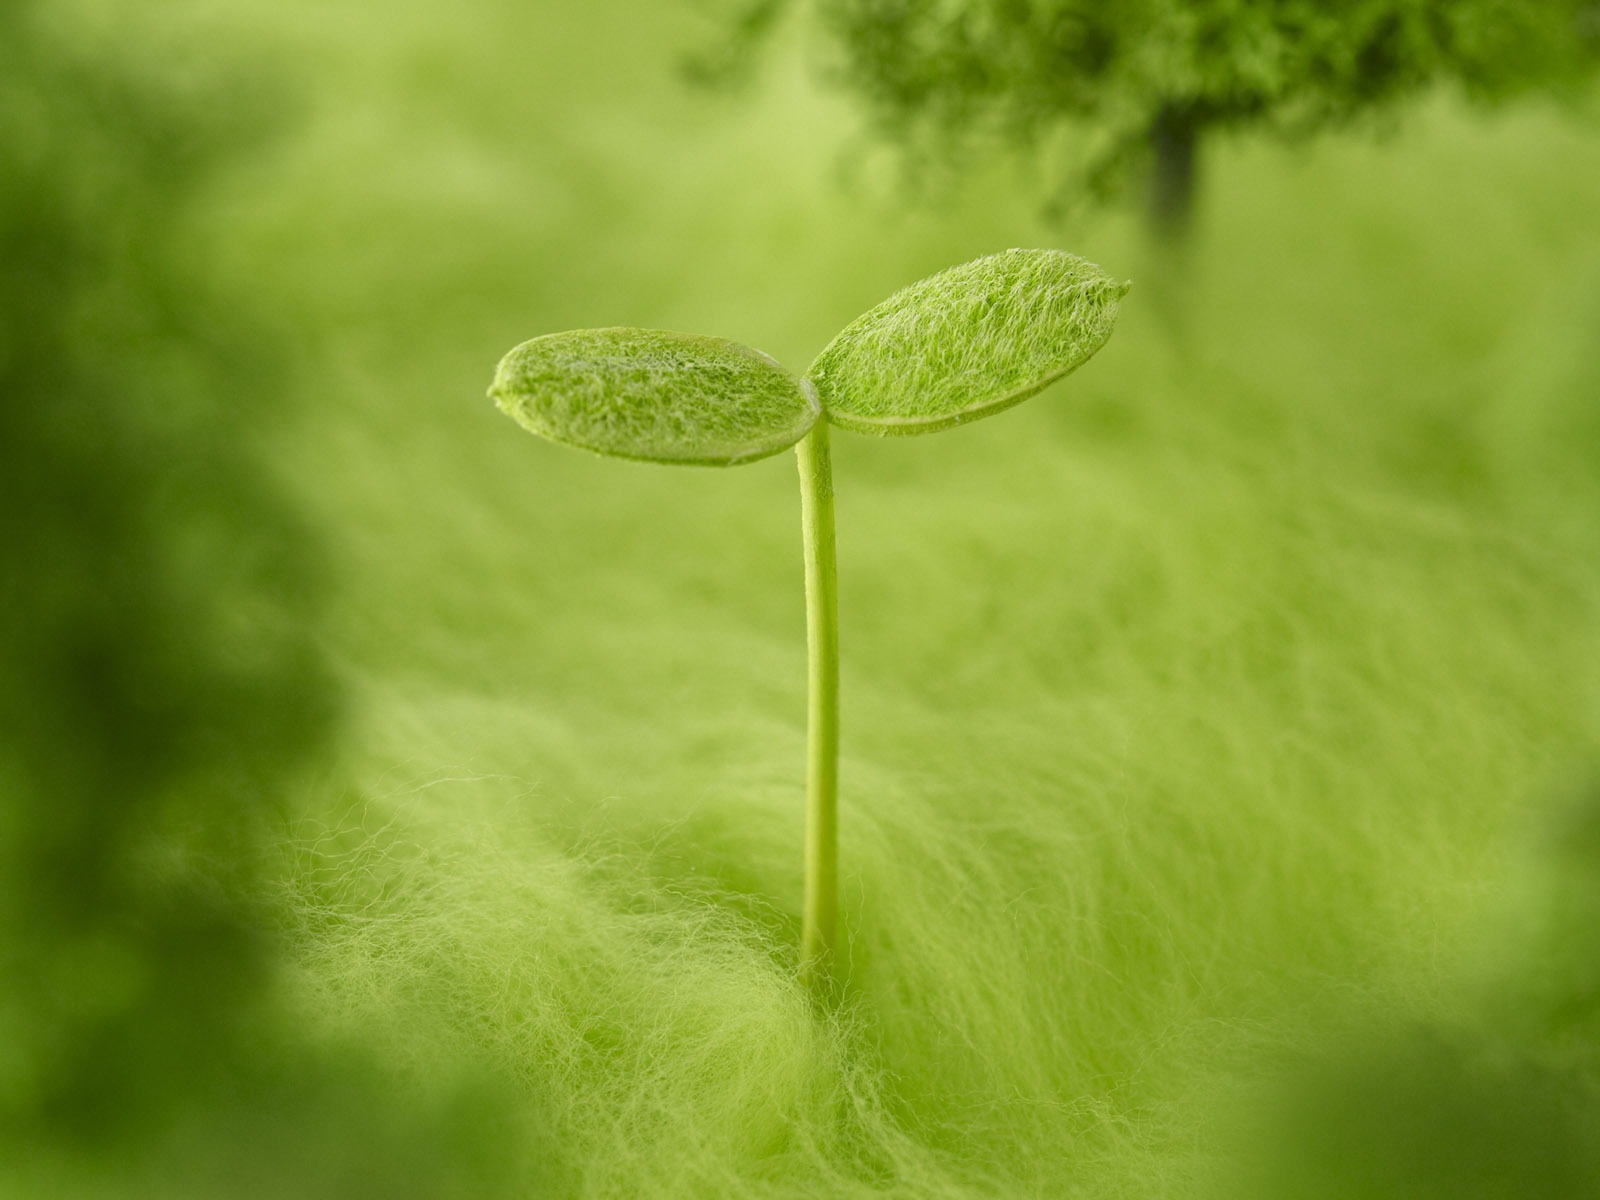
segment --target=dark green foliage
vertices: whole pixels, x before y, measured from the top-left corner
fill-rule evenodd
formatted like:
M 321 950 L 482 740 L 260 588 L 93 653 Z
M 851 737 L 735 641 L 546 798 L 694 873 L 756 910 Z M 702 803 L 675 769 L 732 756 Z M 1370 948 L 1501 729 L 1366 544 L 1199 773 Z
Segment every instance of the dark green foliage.
M 1271 1134 L 1244 1193 L 1246 1200 L 1318 1200 L 1360 1196 L 1365 1200 L 1562 1200 L 1595 1194 L 1600 1177 L 1600 975 L 1600 790 L 1593 787 L 1566 816 L 1538 866 L 1536 891 L 1497 962 L 1486 1000 L 1459 1026 L 1362 1029 L 1360 1038 L 1301 1072 L 1274 1106 Z
M 1258 1183 L 1244 1193 L 1251 1200 L 1333 1200 L 1559 1200 L 1592 1195 L 1600 1167 L 1600 1081 L 1493 1039 L 1420 1031 L 1347 1050 L 1344 1062 L 1323 1069 L 1284 1105 L 1282 1140 L 1273 1142 L 1281 1157 L 1265 1163 Z
M 1140 0 L 1112 4 L 1081 0 L 815 0 L 813 9 L 838 53 L 833 78 L 864 101 L 883 132 L 915 149 L 943 148 L 990 135 L 1032 150 L 1063 128 L 1071 130 L 1081 174 L 1068 185 L 1111 197 L 1147 168 L 1153 219 L 1174 232 L 1187 220 L 1200 146 L 1214 132 L 1238 127 L 1297 137 L 1369 116 L 1438 83 L 1455 83 L 1472 98 L 1492 102 L 1529 91 L 1573 85 L 1594 71 L 1600 32 L 1592 0 L 1370 0 L 1333 6 L 1308 0 Z M 772 21 L 763 2 L 763 21 L 738 25 L 733 43 L 746 47 Z
M 225 1076 L 238 1047 L 223 1015 L 243 1011 L 265 966 L 258 945 L 219 880 L 245 872 L 265 799 L 324 734 L 330 697 L 305 625 L 315 591 L 300 532 L 245 449 L 273 399 L 279 363 L 227 305 L 205 295 L 182 234 L 191 196 L 222 148 L 257 124 L 225 95 L 198 106 L 51 34 L 41 5 L 0 9 L 0 455 L 0 539 L 7 563 L 0 591 L 0 890 L 0 1040 L 0 1132 L 102 1146 L 138 1139 Z
M 1566 811 L 1548 839 L 1536 899 L 1515 935 L 1515 971 L 1497 998 L 1497 1024 L 1541 1046 L 1582 1071 L 1589 1080 L 1596 1108 L 1600 1110 L 1600 775 L 1588 782 L 1579 800 Z
M 260 904 L 264 851 L 296 776 L 329 739 L 335 693 L 312 636 L 321 587 L 308 536 L 258 460 L 258 442 L 285 399 L 286 358 L 238 303 L 208 279 L 191 238 L 208 181 L 264 132 L 258 98 L 218 73 L 205 95 L 177 95 L 125 45 L 113 60 L 53 31 L 43 6 L 0 7 L 0 453 L 0 995 L 0 1194 L 20 1195 L 399 1197 L 489 1193 L 500 1152 L 483 1150 L 484 1088 L 464 1086 L 400 1098 L 370 1052 L 306 1037 L 284 1018 L 274 987 L 279 967 Z
M 294 376 L 263 312 L 255 313 L 203 265 L 206 206 L 231 165 L 259 148 L 275 119 L 247 66 L 219 61 L 199 72 L 124 39 L 105 47 L 50 5 L 0 5 L 0 481 L 0 1096 L 0 1193 L 8 1197 L 393 1197 L 491 1194 L 511 1143 L 484 1149 L 490 1086 L 443 1071 L 437 1088 L 400 1094 L 382 1057 L 335 1035 L 308 1036 L 286 994 L 265 893 L 293 787 L 331 741 L 337 697 L 316 641 L 322 577 L 310 535 L 265 466 L 265 443 Z M 538 1189 L 560 1168 L 548 1153 L 518 1179 Z

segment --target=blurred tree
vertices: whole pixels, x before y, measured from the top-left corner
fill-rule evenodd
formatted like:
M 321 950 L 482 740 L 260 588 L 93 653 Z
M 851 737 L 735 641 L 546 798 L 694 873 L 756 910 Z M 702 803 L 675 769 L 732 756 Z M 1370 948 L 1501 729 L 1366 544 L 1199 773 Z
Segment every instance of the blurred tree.
M 915 151 L 948 152 L 969 140 L 993 137 L 1029 152 L 1063 129 L 1073 134 L 1079 167 L 1063 190 L 1112 199 L 1143 177 L 1152 225 L 1166 239 L 1181 238 L 1191 218 L 1203 146 L 1210 135 L 1227 129 L 1258 130 L 1282 137 L 1301 137 L 1376 114 L 1439 83 L 1454 82 L 1472 99 L 1493 103 L 1533 90 L 1569 88 L 1590 75 L 1600 60 L 1600 7 L 1591 0 L 1355 0 L 1343 5 L 1311 0 L 1129 0 L 1115 5 L 1084 0 L 810 0 L 839 57 L 830 75 L 864 102 L 883 133 Z M 723 45 L 695 62 L 695 74 L 725 79 L 740 72 L 790 0 L 756 0 L 742 9 Z
M 262 128 L 261 112 L 236 73 L 226 86 L 125 44 L 102 49 L 49 4 L 0 4 L 0 510 L 0 793 L 0 1147 L 95 1146 L 134 1145 L 232 1070 L 242 1020 L 259 985 L 265 961 L 229 876 L 246 875 L 262 811 L 324 733 L 332 696 L 307 626 L 316 598 L 306 539 L 250 449 L 282 396 L 283 363 L 246 318 L 208 285 L 192 232 L 203 180 Z
M 304 1026 L 274 986 L 280 962 L 266 868 L 281 845 L 288 792 L 329 741 L 337 697 L 315 638 L 321 591 L 313 539 L 273 480 L 261 450 L 292 393 L 288 358 L 266 318 L 207 268 L 209 204 L 222 171 L 258 151 L 283 118 L 275 74 L 156 35 L 151 23 L 105 21 L 109 9 L 9 0 L 0 4 L 0 656 L 0 1195 L 41 1196 L 392 1198 L 524 1194 L 562 1169 L 549 1140 L 504 1137 L 507 1108 L 498 1081 L 449 1064 L 397 1087 L 398 1070 L 371 1047 Z

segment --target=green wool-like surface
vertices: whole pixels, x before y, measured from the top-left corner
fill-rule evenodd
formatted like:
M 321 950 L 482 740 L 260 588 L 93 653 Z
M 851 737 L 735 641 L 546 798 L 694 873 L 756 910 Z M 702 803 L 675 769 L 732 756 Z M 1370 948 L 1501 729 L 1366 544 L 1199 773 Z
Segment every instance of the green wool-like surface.
M 564 280 L 495 268 L 498 291 L 453 262 L 433 269 L 482 315 L 419 338 L 402 325 L 353 350 L 347 407 L 303 447 L 302 488 L 324 503 L 350 591 L 335 639 L 352 693 L 339 780 L 312 790 L 286 846 L 279 906 L 301 1019 L 381 1049 L 404 1093 L 434 1097 L 462 1071 L 505 1089 L 485 1125 L 518 1154 L 504 1192 L 556 1197 L 1260 1198 L 1333 1193 L 1362 1157 L 1361 1117 L 1392 1095 L 1495 1094 L 1493 1064 L 1547 1056 L 1580 1073 L 1526 990 L 1584 952 L 1543 949 L 1506 915 L 1545 903 L 1525 842 L 1595 745 L 1595 379 L 1596 253 L 1582 195 L 1600 200 L 1578 139 L 1532 120 L 1491 138 L 1447 118 L 1395 149 L 1330 153 L 1295 173 L 1246 157 L 1217 177 L 1218 215 L 1198 264 L 1184 359 L 1151 305 L 1129 303 L 1093 367 L 1006 418 L 930 438 L 835 438 L 842 658 L 840 1007 L 818 1015 L 795 980 L 801 897 L 805 663 L 795 471 L 781 459 L 733 472 L 652 471 L 578 456 L 471 416 L 482 364 L 525 328 L 612 319 L 723 331 L 794 360 L 894 286 L 999 243 L 1030 202 L 888 254 L 842 201 L 805 200 L 846 244 L 814 266 L 779 192 L 761 250 L 742 274 L 615 259 L 616 280 L 579 305 Z M 1278 1095 L 1325 1046 L 1375 1047 L 1442 1023 L 1471 1050 L 1402 1093 L 1357 1055 L 1318 1123 L 1271 1125 Z M 392 427 L 388 389 L 362 383 L 402 347 L 419 364 L 410 424 Z M 1487 1145 L 1457 1103 L 1423 1109 L 1434 1142 Z M 706 194 L 698 179 L 645 231 L 667 240 Z M 1134 262 L 1128 242 L 1108 233 L 1078 243 L 1107 265 Z M 1538 1161 L 1581 1165 L 1581 1138 L 1555 1130 Z M 1442 216 L 1433 179 L 1497 180 L 1493 196 L 1462 187 Z M 1552 981 L 1547 1011 L 1582 1010 L 1579 985 Z M 1412 1177 L 1399 1140 L 1366 1172 Z M 1494 1022 L 1484 994 L 1499 988 L 1520 1023 Z M 705 242 L 742 263 L 717 222 Z
M 797 442 L 817 419 L 817 407 L 800 381 L 767 355 L 725 339 L 657 330 L 606 328 L 557 333 L 529 340 L 504 355 L 489 393 L 501 410 L 530 430 L 556 441 L 606 455 L 650 461 L 731 466 L 772 455 Z
M 808 372 L 831 422 L 859 432 L 892 435 L 930 432 L 961 424 L 1015 405 L 1075 369 L 1096 352 L 1110 336 L 1119 300 L 1129 288 L 1095 265 L 1066 252 L 1016 249 L 952 267 L 904 288 L 848 324 L 819 355 Z

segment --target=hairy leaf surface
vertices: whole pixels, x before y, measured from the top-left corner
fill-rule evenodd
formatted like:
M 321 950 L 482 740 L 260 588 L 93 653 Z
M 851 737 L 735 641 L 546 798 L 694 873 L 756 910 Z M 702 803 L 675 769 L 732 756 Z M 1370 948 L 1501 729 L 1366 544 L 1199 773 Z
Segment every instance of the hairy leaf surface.
M 521 344 L 503 357 L 489 392 L 499 408 L 529 430 L 554 441 L 610 456 L 664 463 L 732 466 L 778 453 L 797 442 L 815 423 L 819 410 L 810 387 L 763 353 L 729 340 L 673 332 L 630 328 L 603 328 L 546 335 Z
M 904 288 L 848 325 L 815 360 L 808 373 L 830 422 L 873 435 L 932 432 L 1004 410 L 1078 367 L 1096 352 L 1110 336 L 1120 298 L 1129 288 L 1090 262 L 1061 251 L 1015 249 L 950 268 Z

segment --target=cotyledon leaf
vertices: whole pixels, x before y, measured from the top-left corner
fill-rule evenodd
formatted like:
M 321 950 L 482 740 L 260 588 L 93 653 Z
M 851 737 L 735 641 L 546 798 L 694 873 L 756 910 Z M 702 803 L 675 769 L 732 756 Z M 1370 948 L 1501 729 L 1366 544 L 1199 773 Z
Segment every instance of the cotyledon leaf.
M 734 466 L 778 453 L 800 440 L 818 419 L 820 409 L 810 384 L 801 380 L 765 354 L 729 340 L 673 332 L 620 327 L 571 331 L 538 337 L 514 348 L 501 360 L 489 393 L 499 408 L 529 430 L 554 441 L 611 456 L 662 463 Z
M 807 372 L 830 422 L 858 432 L 893 435 L 931 432 L 993 414 L 1020 402 L 1086 362 L 1109 338 L 1120 299 L 1129 288 L 1092 263 L 1062 251 L 1015 249 L 950 268 L 906 287 L 848 324 L 819 355 Z

